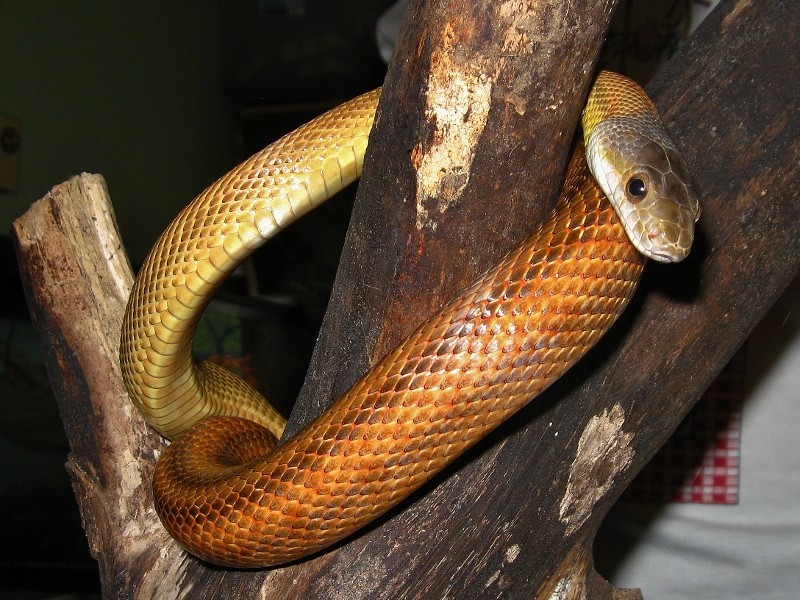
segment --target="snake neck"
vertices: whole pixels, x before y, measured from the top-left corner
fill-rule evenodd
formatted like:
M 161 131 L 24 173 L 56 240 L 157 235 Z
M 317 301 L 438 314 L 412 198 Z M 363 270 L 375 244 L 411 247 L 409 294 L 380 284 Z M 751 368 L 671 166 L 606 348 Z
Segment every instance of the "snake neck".
M 644 115 L 654 115 L 658 113 L 652 102 L 641 87 L 632 81 L 620 75 L 607 71 L 602 71 L 598 76 L 589 94 L 581 119 L 584 143 L 588 145 L 588 141 L 592 132 L 599 123 L 612 117 L 622 117 L 626 116 L 637 117 Z

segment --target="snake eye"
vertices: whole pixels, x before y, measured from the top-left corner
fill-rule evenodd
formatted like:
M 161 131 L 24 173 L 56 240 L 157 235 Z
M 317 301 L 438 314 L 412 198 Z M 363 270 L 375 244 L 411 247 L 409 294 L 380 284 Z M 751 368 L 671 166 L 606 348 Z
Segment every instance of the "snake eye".
M 642 200 L 647 195 L 648 189 L 646 179 L 644 175 L 635 175 L 629 179 L 626 186 L 626 194 L 628 198 L 632 203 L 636 203 Z

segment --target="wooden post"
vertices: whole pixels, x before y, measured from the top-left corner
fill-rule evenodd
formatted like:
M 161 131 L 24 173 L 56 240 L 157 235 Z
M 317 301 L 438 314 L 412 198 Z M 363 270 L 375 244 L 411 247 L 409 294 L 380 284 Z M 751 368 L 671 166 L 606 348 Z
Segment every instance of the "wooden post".
M 151 507 L 149 482 L 153 461 L 163 444 L 135 413 L 120 384 L 116 350 L 123 306 L 132 280 L 101 178 L 85 175 L 58 186 L 14 224 L 29 302 L 72 449 L 69 465 L 92 551 L 99 563 L 106 598 L 359 598 L 638 597 L 638 592 L 614 590 L 592 571 L 591 541 L 607 509 L 672 431 L 800 267 L 800 174 L 797 170 L 800 100 L 786 81 L 797 80 L 798 31 L 784 26 L 800 19 L 800 5 L 792 1 L 742 4 L 730 0 L 721 4 L 650 89 L 677 143 L 687 155 L 703 206 L 699 243 L 688 263 L 673 268 L 651 265 L 632 307 L 605 340 L 565 378 L 397 510 L 327 553 L 282 569 L 248 572 L 213 569 L 187 556 L 165 535 Z M 539 171 L 551 185 L 560 176 L 571 124 L 552 125 L 557 114 L 576 121 L 580 98 L 591 74 L 592 53 L 561 61 L 566 38 L 587 38 L 578 48 L 595 48 L 604 26 L 589 23 L 608 14 L 607 2 L 572 8 L 559 3 L 499 3 L 486 1 L 468 13 L 461 3 L 414 3 L 391 71 L 337 285 L 311 373 L 293 421 L 311 412 L 312 398 L 322 405 L 437 303 L 519 238 L 543 210 L 528 204 L 531 171 Z M 440 89 L 451 90 L 446 104 L 462 111 L 466 140 L 444 136 L 444 123 L 427 111 Z M 462 143 L 469 152 L 448 165 L 443 177 L 418 178 L 427 156 Z M 542 51 L 560 65 L 527 72 L 515 57 L 536 61 Z M 466 80 L 466 101 L 449 88 L 446 74 Z M 475 222 L 488 233 L 475 236 Z

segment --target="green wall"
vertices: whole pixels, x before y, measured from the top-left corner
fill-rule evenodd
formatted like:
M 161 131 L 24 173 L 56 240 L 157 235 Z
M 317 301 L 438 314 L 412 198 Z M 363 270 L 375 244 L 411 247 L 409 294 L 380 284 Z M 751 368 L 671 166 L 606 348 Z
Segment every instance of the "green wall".
M 0 0 L 0 111 L 21 119 L 22 136 L 19 190 L 13 193 L 0 192 L 0 233 L 7 234 L 13 221 L 54 185 L 84 170 L 105 175 L 125 243 L 134 266 L 140 263 L 155 238 L 181 206 L 235 162 L 232 112 L 219 91 L 216 2 L 204 2 L 138 0 L 134 2 L 26 0 Z

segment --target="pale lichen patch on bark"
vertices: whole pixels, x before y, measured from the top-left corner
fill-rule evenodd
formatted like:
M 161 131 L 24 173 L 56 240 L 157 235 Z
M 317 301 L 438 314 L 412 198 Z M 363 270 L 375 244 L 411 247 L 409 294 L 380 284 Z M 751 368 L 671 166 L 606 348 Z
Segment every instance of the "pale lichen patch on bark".
M 567 526 L 566 535 L 572 535 L 589 517 L 597 501 L 605 495 L 617 476 L 628 468 L 634 456 L 635 452 L 631 445 L 633 434 L 621 430 L 625 420 L 625 415 L 621 405 L 617 403 L 610 410 L 604 410 L 602 414 L 594 416 L 587 424 L 579 440 L 576 455 L 571 465 L 566 490 L 561 502 L 559 518 Z
M 422 153 L 414 153 L 420 159 L 414 163 L 417 171 L 416 200 L 416 228 L 421 229 L 427 226 L 435 229 L 436 223 L 434 215 L 443 213 L 459 200 L 468 183 L 478 140 L 486 125 L 491 104 L 492 80 L 487 74 L 486 66 L 479 61 L 473 62 L 455 59 L 456 45 L 453 41 L 454 33 L 446 26 L 441 46 L 431 56 L 432 67 L 428 79 L 428 94 L 425 107 L 426 120 L 432 125 L 433 133 L 428 146 Z

